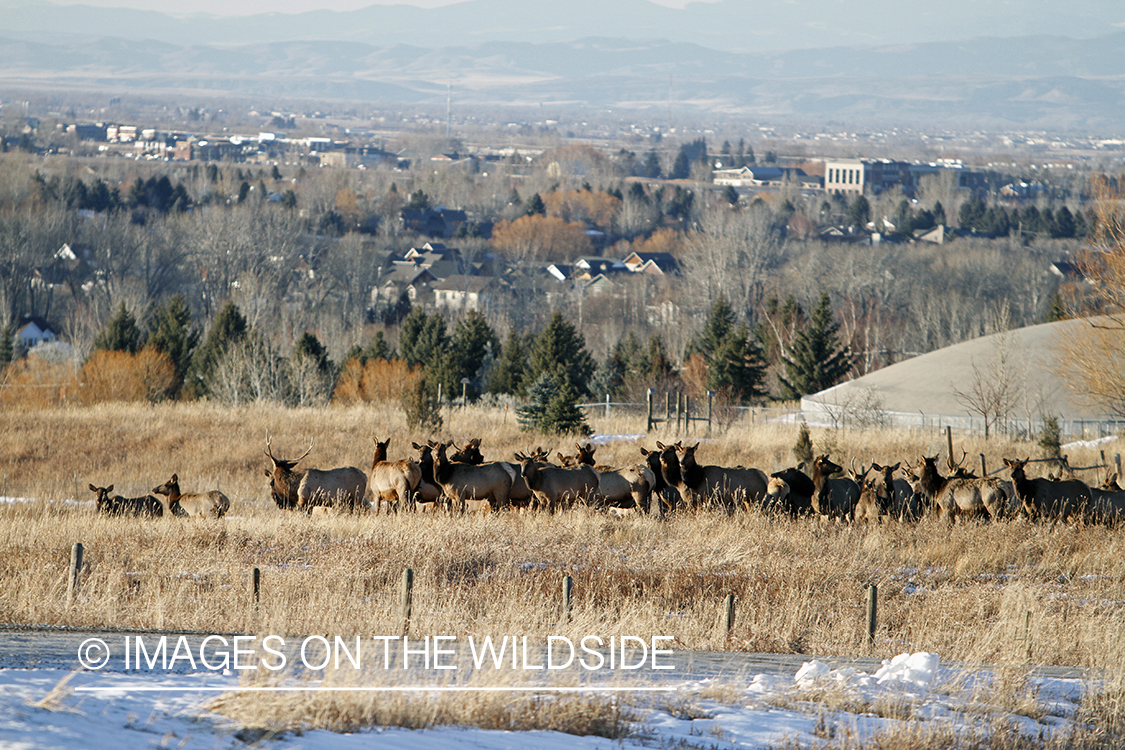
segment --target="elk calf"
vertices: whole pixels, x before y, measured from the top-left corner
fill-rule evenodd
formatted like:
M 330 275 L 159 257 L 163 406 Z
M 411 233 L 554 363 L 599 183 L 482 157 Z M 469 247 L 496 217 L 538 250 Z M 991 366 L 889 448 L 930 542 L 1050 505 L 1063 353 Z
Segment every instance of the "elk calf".
M 153 494 L 162 495 L 168 497 L 168 509 L 174 516 L 208 518 L 223 518 L 230 506 L 230 501 L 224 494 L 217 490 L 201 493 L 183 494 L 180 490 L 177 474 L 173 474 L 169 481 L 153 489 Z
M 96 508 L 99 513 L 121 516 L 126 515 L 131 516 L 162 517 L 164 512 L 163 504 L 150 494 L 143 497 L 127 498 L 119 495 L 109 496 L 114 489 L 114 485 L 102 488 L 90 484 L 89 489 L 96 493 Z

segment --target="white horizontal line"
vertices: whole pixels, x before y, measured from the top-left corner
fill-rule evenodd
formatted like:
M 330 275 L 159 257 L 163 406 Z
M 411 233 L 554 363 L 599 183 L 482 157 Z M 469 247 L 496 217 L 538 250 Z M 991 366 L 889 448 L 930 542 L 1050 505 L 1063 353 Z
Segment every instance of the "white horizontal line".
M 656 692 L 673 692 L 675 687 L 456 687 L 397 686 L 393 687 L 359 686 L 341 686 L 308 687 L 290 686 L 225 687 L 211 686 L 183 687 L 168 687 L 124 685 L 122 686 L 82 686 L 74 688 L 75 692 L 279 692 L 542 692 L 575 693 Z

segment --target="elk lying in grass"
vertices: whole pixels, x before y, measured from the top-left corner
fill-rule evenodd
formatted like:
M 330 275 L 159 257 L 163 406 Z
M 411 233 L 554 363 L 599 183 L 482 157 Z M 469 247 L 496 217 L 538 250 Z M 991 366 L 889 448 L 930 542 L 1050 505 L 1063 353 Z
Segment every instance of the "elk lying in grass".
M 700 508 L 705 503 L 712 502 L 729 513 L 741 507 L 760 505 L 765 495 L 767 480 L 765 473 L 757 469 L 740 467 L 730 468 L 709 465 L 701 466 L 696 462 L 695 453 L 699 445 L 685 446 L 679 443 L 669 446 L 656 443 L 661 450 L 661 465 L 665 481 L 679 491 L 685 505 L 691 508 Z
M 180 489 L 177 475 L 173 474 L 169 481 L 153 489 L 152 494 L 167 496 L 168 500 L 168 510 L 172 515 L 184 517 L 211 518 L 222 518 L 230 508 L 230 501 L 221 491 L 214 490 L 203 493 L 182 494 Z
M 477 465 L 452 462 L 447 457 L 447 443 L 439 443 L 436 448 L 434 464 L 434 479 L 450 502 L 452 508 L 462 512 L 484 510 L 486 505 L 497 510 L 506 510 L 510 505 L 509 496 L 517 472 L 512 465 L 502 462 L 485 463 Z
M 413 460 L 402 460 L 391 462 L 387 460 L 390 439 L 380 442 L 376 436 L 373 461 L 370 477 L 370 485 L 378 507 L 385 503 L 388 511 L 398 511 L 401 507 L 412 508 L 414 504 L 415 493 L 421 481 L 421 466 Z
M 1083 482 L 1076 480 L 1051 481 L 1044 478 L 1028 479 L 1024 470 L 1030 458 L 1022 460 L 1004 459 L 1004 464 L 1010 469 L 1013 488 L 1027 515 L 1034 520 L 1042 519 L 1065 522 L 1071 518 L 1083 517 L 1087 512 L 1091 503 L 1091 491 Z
M 164 512 L 163 504 L 153 494 L 142 497 L 127 498 L 119 495 L 110 496 L 114 489 L 114 485 L 102 488 L 89 483 L 89 489 L 96 493 L 96 512 L 104 514 L 118 516 L 131 516 L 162 517 Z
M 598 476 L 598 501 L 609 507 L 624 508 L 633 508 L 638 512 L 647 513 L 649 509 L 650 494 L 655 482 L 655 477 L 651 469 L 644 463 L 628 468 L 619 469 L 595 465 L 594 456 L 597 447 L 588 442 L 584 445 L 574 444 L 577 450 L 576 463 L 593 467 Z
M 860 492 L 858 484 L 850 478 L 831 478 L 832 475 L 842 472 L 844 468 L 830 460 L 826 453 L 813 460 L 813 471 L 812 480 L 816 490 L 812 497 L 812 507 L 820 515 L 836 519 L 849 520 L 853 519 Z
M 951 524 L 959 515 L 980 517 L 996 520 L 1004 517 L 1008 506 L 1008 498 L 1003 481 L 997 478 L 977 478 L 970 473 L 960 470 L 960 466 L 951 466 L 957 473 L 949 477 L 942 477 L 937 469 L 937 457 L 922 456 L 917 466 L 918 481 L 916 488 L 921 504 L 933 509 L 938 518 L 945 516 Z
M 568 507 L 579 501 L 584 502 L 594 499 L 598 493 L 599 483 L 599 476 L 592 466 L 583 464 L 568 468 L 563 468 L 541 462 L 536 455 L 517 454 L 520 464 L 520 472 L 527 485 L 533 499 L 532 505 L 535 509 L 544 510 L 553 513 Z
M 312 451 L 312 441 L 306 452 L 296 459 L 288 460 L 275 457 L 272 453 L 271 439 L 268 434 L 265 452 L 273 464 L 273 470 L 264 472 L 270 479 L 271 495 L 279 508 L 286 509 L 296 508 L 309 512 L 315 506 L 333 506 L 339 511 L 363 511 L 369 508 L 365 495 L 367 490 L 367 476 L 361 469 L 354 467 L 343 467 L 329 470 L 307 469 L 298 471 L 293 468 Z

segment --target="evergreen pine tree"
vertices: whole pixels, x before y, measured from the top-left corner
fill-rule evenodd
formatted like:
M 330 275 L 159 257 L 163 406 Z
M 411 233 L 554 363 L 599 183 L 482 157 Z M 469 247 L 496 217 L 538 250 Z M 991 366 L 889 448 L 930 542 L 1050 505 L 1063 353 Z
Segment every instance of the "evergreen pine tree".
M 488 392 L 498 394 L 516 394 L 520 392 L 521 387 L 528 364 L 528 347 L 525 338 L 514 330 L 510 330 L 506 341 L 500 349 L 494 365 L 489 374 L 487 385 Z
M 558 378 L 550 372 L 543 372 L 527 387 L 527 403 L 516 410 L 517 421 L 522 430 L 533 431 L 538 431 L 547 409 L 548 405 L 559 391 L 559 385 Z
M 114 316 L 106 325 L 94 340 L 93 345 L 94 350 L 115 351 L 121 351 L 134 354 L 141 348 L 142 334 L 132 313 L 128 311 L 123 301 Z
M 546 209 L 545 205 L 541 197 L 538 193 L 534 193 L 526 202 L 525 214 L 529 216 L 537 215 L 545 215 Z
M 654 384 L 671 376 L 673 368 L 672 363 L 667 354 L 662 338 L 655 334 L 650 338 L 645 359 L 644 377 L 647 382 Z
M 176 372 L 176 383 L 170 397 L 174 397 L 181 388 L 191 366 L 192 356 L 200 338 L 200 331 L 192 326 L 192 316 L 184 295 L 175 295 L 166 304 L 156 307 L 149 321 L 149 344 L 168 355 L 171 359 Z
M 481 384 L 474 381 L 485 359 L 491 352 L 499 348 L 499 342 L 484 316 L 476 311 L 470 311 L 455 327 L 448 346 L 448 362 L 443 382 L 451 395 L 460 394 L 462 389 L 461 382 L 462 378 L 469 378 L 471 382 L 468 387 L 468 397 L 475 398 L 481 391 Z
M 807 465 L 811 464 L 813 457 L 813 447 L 808 427 L 806 423 L 802 421 L 799 431 L 797 441 L 792 450 L 794 456 L 799 463 L 803 463 Z
M 424 374 L 415 380 L 404 395 L 402 405 L 405 413 L 407 428 L 414 430 L 422 430 L 432 434 L 441 429 L 443 421 L 437 396 L 436 385 L 432 386 Z
M 548 435 L 563 435 L 588 436 L 591 432 L 583 412 L 578 406 L 578 395 L 569 383 L 563 382 L 555 394 L 547 403 L 539 425 L 539 431 Z
M 582 336 L 560 313 L 556 312 L 540 335 L 534 341 L 531 347 L 526 378 L 534 379 L 544 372 L 551 372 L 557 376 L 560 384 L 569 384 L 579 395 L 588 393 L 588 382 L 596 367 L 592 358 L 586 350 Z
M 427 367 L 437 365 L 445 353 L 449 343 L 444 321 L 438 313 L 428 317 L 422 308 L 414 308 L 402 322 L 399 335 L 399 350 L 402 358 L 410 367 L 419 366 Z
M 829 296 L 825 293 L 821 297 L 817 306 L 811 313 L 807 322 L 791 342 L 788 355 L 783 358 L 787 375 L 779 377 L 785 399 L 796 399 L 808 394 L 819 392 L 834 385 L 849 372 L 854 360 L 849 347 L 841 345 L 838 339 L 839 325 L 834 321 Z
M 673 164 L 669 177 L 671 179 L 686 179 L 690 173 L 690 167 L 691 161 L 687 154 L 686 146 L 682 146 Z
M 321 373 L 327 373 L 331 368 L 331 363 L 327 355 L 327 350 L 313 333 L 306 331 L 297 341 L 294 347 L 292 355 L 293 358 L 306 358 L 312 360 Z
M 751 337 L 749 327 L 743 324 L 728 334 L 710 359 L 708 370 L 708 389 L 718 391 L 727 391 L 740 401 L 752 400 L 767 395 L 763 385 L 766 367 L 761 350 L 756 341 Z
M 189 391 L 196 396 L 202 396 L 208 393 L 208 382 L 216 363 L 231 347 L 242 342 L 248 334 L 248 324 L 238 307 L 232 301 L 228 301 L 217 315 L 202 345 L 197 348 L 192 359 L 192 374 L 188 382 Z
M 722 346 L 728 335 L 733 330 L 736 318 L 736 314 L 725 296 L 721 294 L 712 305 L 712 307 L 702 331 L 694 346 L 703 356 L 706 361 L 710 363 L 715 354 Z
M 2 372 L 13 359 L 15 355 L 15 340 L 14 331 L 10 325 L 4 328 L 0 335 L 0 372 Z
M 662 169 L 659 158 L 655 150 L 650 150 L 646 156 L 643 169 L 643 176 L 653 179 L 659 179 L 662 175 Z

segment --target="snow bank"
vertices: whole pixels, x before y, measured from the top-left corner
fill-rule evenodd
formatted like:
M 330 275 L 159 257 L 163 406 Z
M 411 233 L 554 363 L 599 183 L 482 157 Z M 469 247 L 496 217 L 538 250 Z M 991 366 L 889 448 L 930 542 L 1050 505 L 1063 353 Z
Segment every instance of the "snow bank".
M 815 660 L 804 663 L 794 676 L 794 683 L 799 687 L 809 687 L 822 682 L 832 682 L 844 688 L 865 688 L 876 686 L 903 691 L 927 690 L 933 682 L 941 660 L 936 653 L 918 652 L 913 654 L 900 654 L 889 660 L 883 660 L 881 668 L 873 675 L 849 667 L 833 670 L 822 662 Z M 757 681 L 757 676 L 751 686 L 752 691 Z

